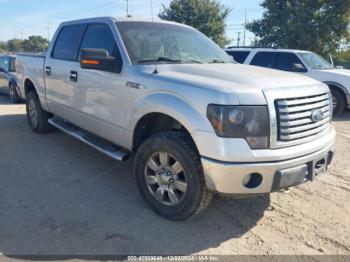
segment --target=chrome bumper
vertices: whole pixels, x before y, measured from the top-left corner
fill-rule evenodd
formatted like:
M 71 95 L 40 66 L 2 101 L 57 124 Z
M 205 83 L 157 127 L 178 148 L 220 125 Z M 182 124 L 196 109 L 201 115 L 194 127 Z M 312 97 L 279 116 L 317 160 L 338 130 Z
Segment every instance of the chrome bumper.
M 322 150 L 300 157 L 282 161 L 276 161 L 252 163 L 233 163 L 223 162 L 202 157 L 202 162 L 207 186 L 211 191 L 224 194 L 260 194 L 272 192 L 282 188 L 293 186 L 309 180 L 313 180 L 315 176 L 326 169 L 332 159 L 335 148 L 335 138 L 331 142 L 324 146 Z M 261 181 L 255 181 L 256 186 L 253 184 L 247 186 L 247 177 L 252 174 L 257 177 L 261 176 Z

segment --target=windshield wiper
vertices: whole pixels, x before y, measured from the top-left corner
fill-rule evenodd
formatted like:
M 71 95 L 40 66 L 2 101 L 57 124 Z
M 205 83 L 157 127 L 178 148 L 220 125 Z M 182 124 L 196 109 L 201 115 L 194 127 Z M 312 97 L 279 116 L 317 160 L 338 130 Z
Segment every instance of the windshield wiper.
M 183 60 L 182 63 L 192 63 L 203 64 L 203 62 L 197 60 L 191 59 L 186 59 L 188 60 Z
M 183 62 L 181 60 L 177 60 L 165 57 L 159 57 L 155 59 L 151 59 L 143 60 L 138 61 L 138 64 L 150 63 L 155 62 L 168 62 L 175 63 L 179 63 Z

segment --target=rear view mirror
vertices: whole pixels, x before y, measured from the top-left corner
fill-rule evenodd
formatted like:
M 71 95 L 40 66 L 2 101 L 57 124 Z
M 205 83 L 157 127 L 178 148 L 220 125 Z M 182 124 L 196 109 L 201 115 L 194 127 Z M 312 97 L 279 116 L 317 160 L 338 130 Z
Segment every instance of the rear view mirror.
M 294 65 L 293 63 L 293 72 L 295 72 L 306 73 L 307 71 L 308 70 L 304 67 L 305 66 L 299 63 L 295 63 Z
M 103 49 L 82 49 L 81 52 L 81 56 L 80 60 L 81 68 L 86 69 L 91 69 L 110 72 L 116 73 L 120 73 L 122 68 L 122 62 L 120 59 L 116 59 L 115 57 L 110 56 L 107 50 Z

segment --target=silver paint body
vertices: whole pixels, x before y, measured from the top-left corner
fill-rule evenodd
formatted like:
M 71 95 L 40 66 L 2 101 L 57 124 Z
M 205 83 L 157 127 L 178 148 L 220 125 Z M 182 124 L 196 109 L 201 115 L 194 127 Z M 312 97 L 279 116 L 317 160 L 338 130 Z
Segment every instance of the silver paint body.
M 277 130 L 273 100 L 278 97 L 307 96 L 329 92 L 328 87 L 320 82 L 299 75 L 239 64 L 180 64 L 158 65 L 159 74 L 153 74 L 155 65 L 135 65 L 131 63 L 115 24 L 117 20 L 113 18 L 96 18 L 63 23 L 57 31 L 63 26 L 78 23 L 105 23 L 109 25 L 119 46 L 123 60 L 123 68 L 121 74 L 82 69 L 80 63 L 51 59 L 52 45 L 49 49 L 46 57 L 17 56 L 17 75 L 20 88 L 23 92 L 25 79 L 34 83 L 44 109 L 69 121 L 78 126 L 125 148 L 131 150 L 133 146 L 133 134 L 138 121 L 144 116 L 150 113 L 161 113 L 171 116 L 183 125 L 191 135 L 201 155 L 207 184 L 211 190 L 226 193 L 264 193 L 271 192 L 273 172 L 277 162 L 285 163 L 283 167 L 292 167 L 299 164 L 300 160 L 323 152 L 326 147 L 334 151 L 335 132 L 332 126 L 317 137 L 282 146 L 275 142 Z M 244 139 L 231 139 L 218 137 L 206 116 L 208 104 L 235 105 L 267 105 L 270 111 L 272 148 L 263 150 L 252 150 Z M 264 184 L 253 190 L 233 185 L 241 182 L 243 171 L 249 166 L 249 171 L 264 173 Z M 71 82 L 69 78 L 71 69 L 78 72 L 78 83 Z M 44 69 L 47 65 L 53 69 L 50 77 L 45 76 Z M 131 18 L 124 18 L 119 20 L 136 20 Z M 53 44 L 57 37 L 57 32 L 52 41 Z M 227 184 L 224 189 L 221 184 Z M 169 23 L 163 21 L 156 22 Z

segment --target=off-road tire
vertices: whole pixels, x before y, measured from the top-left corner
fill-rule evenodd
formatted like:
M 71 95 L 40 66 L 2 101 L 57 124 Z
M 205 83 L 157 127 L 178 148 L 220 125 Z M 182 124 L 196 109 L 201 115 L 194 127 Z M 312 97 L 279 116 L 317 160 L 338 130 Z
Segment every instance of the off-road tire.
M 31 91 L 27 93 L 26 98 L 26 105 L 27 117 L 29 124 L 30 127 L 34 132 L 39 133 L 47 133 L 53 130 L 53 127 L 48 123 L 48 119 L 53 116 L 52 115 L 44 110 L 41 105 L 40 101 L 36 93 Z M 35 105 L 36 109 L 36 123 L 32 118 L 31 120 L 30 111 L 30 104 L 32 103 Z
M 193 142 L 190 137 L 186 133 L 178 131 L 170 131 L 165 133 L 153 136 L 144 142 L 137 151 L 134 161 L 134 174 L 136 178 L 137 184 L 143 198 L 157 214 L 171 220 L 184 220 L 195 216 L 201 213 L 210 203 L 213 197 L 213 193 L 207 188 L 199 155 Z M 174 206 L 168 206 L 161 203 L 152 195 L 146 183 L 145 176 L 145 170 L 147 162 L 150 156 L 157 152 L 165 152 L 171 154 L 176 157 L 183 167 L 188 177 L 188 190 L 182 202 Z

